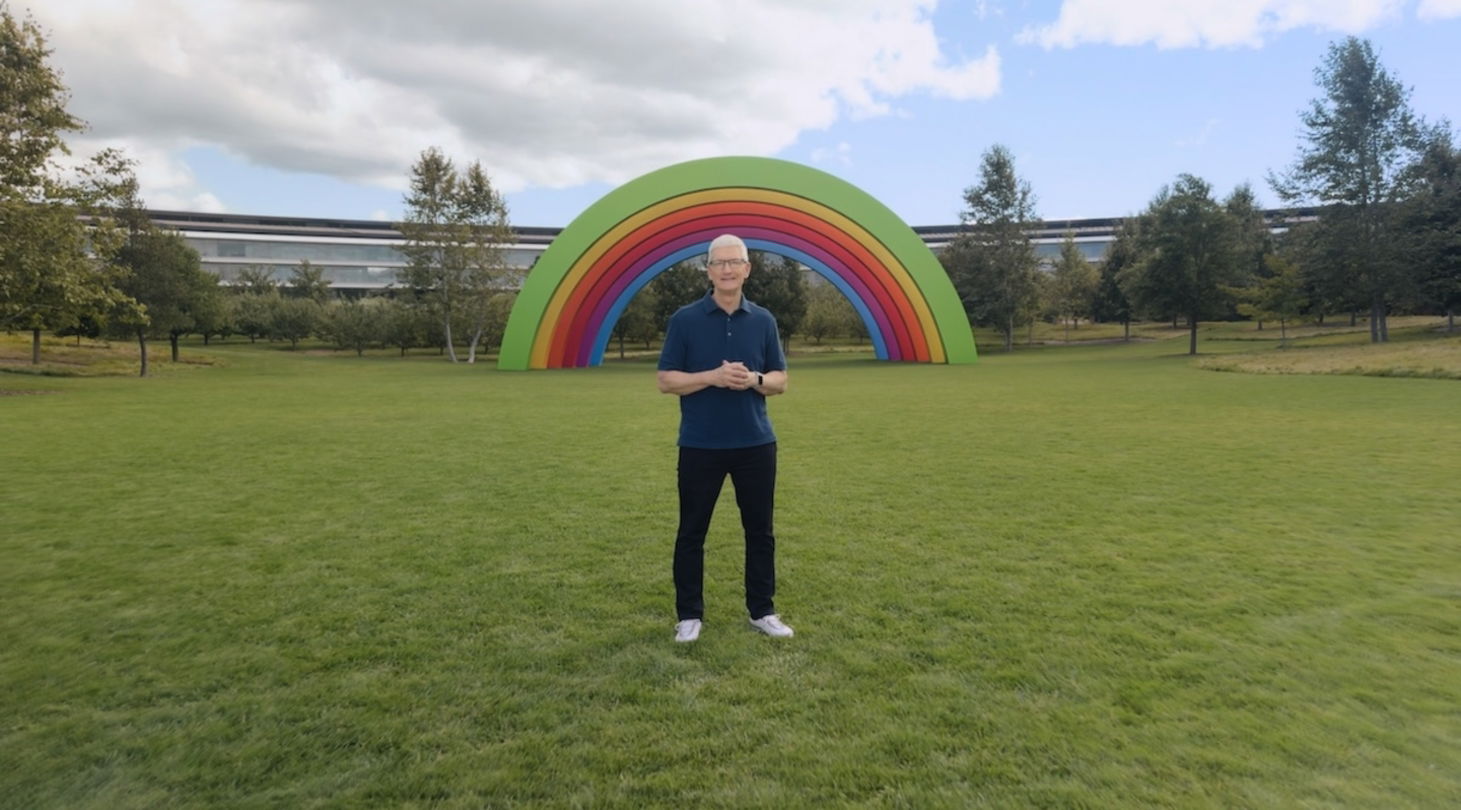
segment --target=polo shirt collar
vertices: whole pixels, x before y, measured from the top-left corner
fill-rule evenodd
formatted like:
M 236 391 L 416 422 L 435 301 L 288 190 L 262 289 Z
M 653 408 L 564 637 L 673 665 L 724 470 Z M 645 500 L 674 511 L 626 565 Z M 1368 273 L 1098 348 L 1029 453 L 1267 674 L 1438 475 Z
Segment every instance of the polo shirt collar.
M 706 314 L 712 314 L 716 311 L 722 311 L 714 298 L 714 291 L 712 290 L 706 294 L 702 300 L 702 308 Z M 749 313 L 748 300 L 743 291 L 740 297 L 740 300 L 736 311 Z

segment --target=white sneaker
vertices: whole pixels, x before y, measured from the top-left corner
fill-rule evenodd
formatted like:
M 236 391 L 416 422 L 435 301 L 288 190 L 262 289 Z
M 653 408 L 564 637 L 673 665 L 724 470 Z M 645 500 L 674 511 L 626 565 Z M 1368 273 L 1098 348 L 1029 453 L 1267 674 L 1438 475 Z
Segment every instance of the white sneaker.
M 685 643 L 697 640 L 701 629 L 702 620 L 692 619 L 680 621 L 675 625 L 676 632 L 675 637 L 675 642 Z
M 792 637 L 794 633 L 793 629 L 783 623 L 777 614 L 769 614 L 759 619 L 751 619 L 750 623 L 753 628 L 769 636 L 776 637 Z

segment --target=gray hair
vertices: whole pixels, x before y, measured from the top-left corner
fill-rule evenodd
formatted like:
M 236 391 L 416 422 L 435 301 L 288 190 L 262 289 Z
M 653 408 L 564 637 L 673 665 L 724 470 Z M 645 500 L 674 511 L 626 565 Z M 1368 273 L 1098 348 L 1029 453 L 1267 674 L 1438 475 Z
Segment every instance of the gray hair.
M 707 257 L 716 249 L 721 247 L 732 246 L 738 248 L 742 259 L 749 259 L 748 251 L 744 242 L 740 237 L 727 233 L 716 237 L 710 244 L 707 250 Z

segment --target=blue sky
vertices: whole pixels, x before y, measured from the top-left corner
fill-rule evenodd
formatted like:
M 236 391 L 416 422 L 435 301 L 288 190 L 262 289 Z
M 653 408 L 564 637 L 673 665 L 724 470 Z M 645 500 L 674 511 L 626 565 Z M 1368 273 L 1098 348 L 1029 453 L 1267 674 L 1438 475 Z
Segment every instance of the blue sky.
M 980 155 L 995 142 L 1009 146 L 1048 219 L 1134 213 L 1181 171 L 1205 177 L 1221 195 L 1246 180 L 1266 204 L 1276 204 L 1264 175 L 1291 162 L 1298 142 L 1298 112 L 1317 93 L 1312 74 L 1330 43 L 1351 33 L 1372 40 L 1388 69 L 1413 89 L 1412 107 L 1425 118 L 1460 120 L 1461 0 L 1198 0 L 1182 4 L 1133 0 L 1007 3 L 856 0 L 838 3 L 629 1 L 613 4 L 574 0 L 489 4 L 426 0 L 405 10 L 387 2 L 331 0 L 77 0 L 30 9 L 50 33 L 55 60 L 73 91 L 72 109 L 92 126 L 72 144 L 79 154 L 107 144 L 123 147 L 138 160 L 145 198 L 152 207 L 363 219 L 399 217 L 407 168 L 422 147 L 438 144 L 460 161 L 478 159 L 507 193 L 517 225 L 563 226 L 617 183 L 678 160 L 721 154 L 762 154 L 813 165 L 863 187 L 915 226 L 957 222 L 963 188 L 976 181 Z

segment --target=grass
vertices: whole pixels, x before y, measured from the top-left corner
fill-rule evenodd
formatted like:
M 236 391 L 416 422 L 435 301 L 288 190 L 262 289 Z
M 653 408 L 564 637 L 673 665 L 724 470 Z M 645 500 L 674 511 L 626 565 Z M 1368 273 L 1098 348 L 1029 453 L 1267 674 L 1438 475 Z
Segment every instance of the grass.
M 134 343 L 100 341 L 88 339 L 42 337 L 40 364 L 31 364 L 32 345 L 30 333 L 0 333 L 0 372 L 50 377 L 92 377 L 137 375 L 139 371 L 138 347 Z M 166 340 L 149 342 L 149 374 L 164 376 L 188 372 L 199 367 L 213 365 L 218 361 L 205 350 L 181 352 L 178 363 L 170 363 L 170 346 Z
M 1330 331 L 1317 330 L 1312 327 L 1300 330 L 1287 347 L 1273 348 L 1273 338 L 1265 340 L 1270 345 L 1262 350 L 1204 357 L 1198 361 L 1198 366 L 1213 370 L 1268 374 L 1328 374 L 1447 379 L 1461 379 L 1461 333 L 1439 335 L 1432 319 L 1405 319 L 1391 327 L 1391 341 L 1383 344 L 1369 344 L 1368 328 Z
M 1210 374 L 1192 366 L 1175 341 L 986 353 L 975 367 L 894 366 L 846 353 L 792 356 L 792 393 L 771 403 L 781 445 L 779 608 L 798 636 L 783 644 L 750 633 L 740 609 L 740 552 L 729 492 L 708 542 L 706 628 L 695 646 L 672 644 L 673 400 L 655 393 L 647 361 L 564 372 L 502 373 L 413 357 L 318 356 L 236 344 L 208 348 L 221 365 L 153 380 L 14 377 L 4 387 L 56 393 L 0 398 L 1 532 L 0 808 L 642 806 L 1101 807 L 1446 807 L 1461 801 L 1461 502 L 1456 497 L 1461 386 L 1438 380 Z

